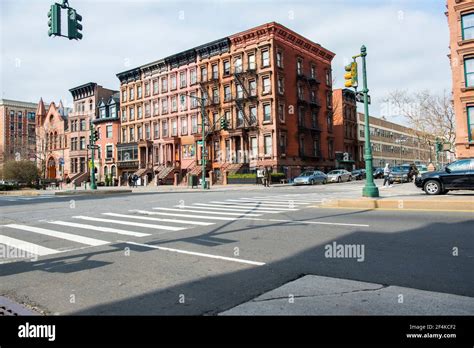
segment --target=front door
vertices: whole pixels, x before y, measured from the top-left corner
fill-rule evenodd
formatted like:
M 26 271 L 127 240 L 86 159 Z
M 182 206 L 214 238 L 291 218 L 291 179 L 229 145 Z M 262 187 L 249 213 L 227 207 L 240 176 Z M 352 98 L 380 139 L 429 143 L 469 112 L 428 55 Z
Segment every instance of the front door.
M 47 166 L 47 178 L 50 179 L 55 179 L 56 177 L 56 164 L 54 158 L 50 158 L 48 161 Z

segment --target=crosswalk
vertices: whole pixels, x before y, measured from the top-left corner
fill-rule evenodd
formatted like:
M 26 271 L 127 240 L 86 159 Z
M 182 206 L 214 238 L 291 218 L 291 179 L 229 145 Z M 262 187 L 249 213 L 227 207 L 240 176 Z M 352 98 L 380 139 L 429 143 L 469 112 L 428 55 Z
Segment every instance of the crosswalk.
M 0 195 L 0 202 L 4 201 L 9 202 L 20 202 L 36 200 L 48 200 L 56 198 L 60 197 L 59 196 L 49 195 L 27 196 L 14 196 L 6 195 L 4 196 Z
M 243 219 L 249 219 L 262 220 L 265 215 L 293 212 L 322 201 L 315 196 L 301 195 L 288 195 L 248 197 L 218 201 L 201 202 L 175 205 L 168 207 L 161 206 L 144 209 L 131 209 L 126 212 L 118 212 L 106 211 L 91 215 L 74 215 L 62 220 L 41 220 L 33 226 L 25 224 L 11 223 L 0 226 L 0 251 L 23 250 L 35 256 L 45 256 L 91 247 L 102 246 L 121 241 L 127 236 L 132 243 L 134 239 L 169 233 L 173 233 L 197 227 L 206 227 L 221 223 Z M 0 253 L 0 263 L 15 261 L 14 257 Z

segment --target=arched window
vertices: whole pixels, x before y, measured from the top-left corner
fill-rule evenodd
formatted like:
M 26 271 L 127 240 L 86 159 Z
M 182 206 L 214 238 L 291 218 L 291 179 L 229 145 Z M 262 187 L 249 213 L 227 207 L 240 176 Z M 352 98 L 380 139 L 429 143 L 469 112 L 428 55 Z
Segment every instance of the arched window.
M 111 168 L 111 173 L 112 177 L 116 177 L 116 167 L 114 164 Z
M 108 167 L 106 166 L 104 166 L 104 176 L 107 177 L 108 175 Z
M 57 132 L 54 132 L 54 149 L 57 149 L 58 147 L 58 137 Z
M 91 98 L 89 101 L 89 110 L 92 111 L 93 109 L 93 103 Z

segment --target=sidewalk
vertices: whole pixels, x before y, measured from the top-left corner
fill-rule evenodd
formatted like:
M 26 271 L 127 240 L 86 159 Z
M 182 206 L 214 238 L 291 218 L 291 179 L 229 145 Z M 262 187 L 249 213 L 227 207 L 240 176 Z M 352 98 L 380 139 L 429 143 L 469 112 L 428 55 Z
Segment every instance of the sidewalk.
M 311 275 L 307 275 L 264 294 L 252 300 L 219 314 L 220 315 L 369 315 L 470 315 L 474 312 L 474 298 L 450 294 L 427 291 L 403 287 L 393 286 L 342 279 Z

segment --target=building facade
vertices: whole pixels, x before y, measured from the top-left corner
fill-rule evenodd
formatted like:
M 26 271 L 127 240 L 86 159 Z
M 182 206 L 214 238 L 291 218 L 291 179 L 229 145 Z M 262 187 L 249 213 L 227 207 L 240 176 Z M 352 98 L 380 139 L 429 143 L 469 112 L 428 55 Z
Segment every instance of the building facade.
M 185 173 L 200 174 L 202 155 L 206 154 L 207 170 L 212 170 L 219 178 L 224 171 L 233 172 L 253 171 L 262 166 L 272 167 L 273 171 L 284 172 L 290 177 L 298 175 L 302 169 L 309 167 L 331 167 L 334 160 L 334 132 L 333 127 L 331 62 L 335 54 L 277 23 L 269 23 L 264 25 L 188 50 L 149 64 L 117 74 L 121 84 L 121 137 L 118 146 L 118 169 L 123 178 L 133 173 L 149 179 L 156 176 L 164 180 L 176 171 L 183 177 Z M 202 144 L 202 119 L 200 104 L 204 96 L 206 100 L 204 122 L 207 132 L 204 148 Z M 221 118 L 227 119 L 228 129 L 220 129 Z
M 446 13 L 450 32 L 450 60 L 452 72 L 453 98 L 456 121 L 456 140 L 455 145 L 457 158 L 474 157 L 474 0 L 448 0 Z
M 436 139 L 434 136 L 420 132 L 404 126 L 388 121 L 383 118 L 379 118 L 371 116 L 369 118 L 372 154 L 374 167 L 384 167 L 387 162 L 392 166 L 410 163 L 423 164 L 436 163 L 435 147 Z M 365 125 L 364 114 L 358 112 L 358 132 L 359 148 L 358 152 L 360 157 L 355 160 L 363 164 L 364 147 L 365 141 Z M 446 156 L 446 152 L 440 152 L 439 163 L 443 164 L 447 162 Z
M 101 99 L 97 106 L 97 114 L 92 122 L 99 137 L 95 145 L 99 147 L 96 152 L 95 165 L 97 169 L 97 182 L 115 186 L 118 184 L 117 167 L 116 158 L 117 160 L 117 143 L 119 142 L 120 124 L 119 112 L 120 108 L 120 96 L 118 92 L 106 99 Z
M 36 147 L 35 124 L 35 114 L 38 104 L 14 100 L 0 99 L 0 166 L 3 166 L 4 162 L 9 160 L 20 159 L 34 160 Z
M 68 118 L 69 124 L 67 136 L 69 140 L 69 158 L 70 178 L 73 184 L 80 184 L 84 181 L 87 181 L 89 176 L 89 168 L 90 150 L 88 149 L 90 134 L 90 122 L 95 119 L 98 112 L 97 106 L 101 100 L 108 100 L 116 91 L 104 88 L 96 83 L 90 81 L 89 83 L 73 88 L 69 90 L 73 98 L 73 109 Z M 100 168 L 95 170 L 99 172 Z
M 68 124 L 68 113 L 72 110 L 64 107 L 61 100 L 57 106 L 52 101 L 47 108 L 41 98 L 36 109 L 36 152 L 35 161 L 41 173 L 41 177 L 48 179 L 63 180 L 67 180 L 70 174 L 69 165 L 69 143 L 67 138 Z

